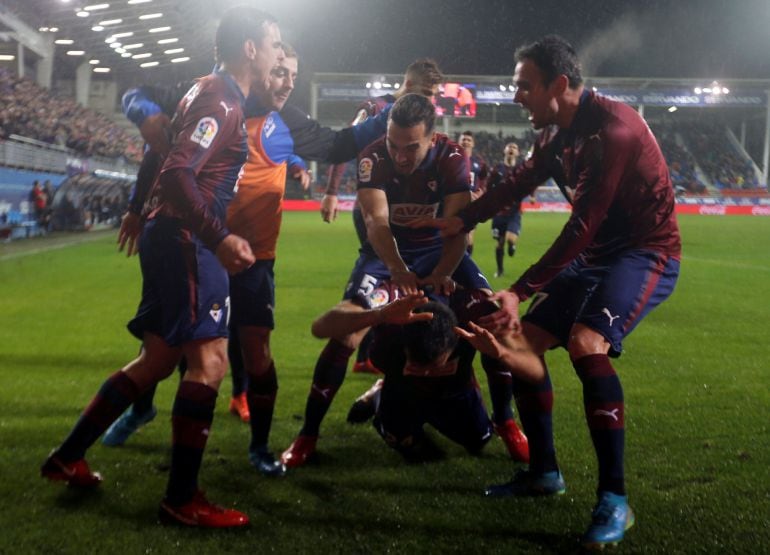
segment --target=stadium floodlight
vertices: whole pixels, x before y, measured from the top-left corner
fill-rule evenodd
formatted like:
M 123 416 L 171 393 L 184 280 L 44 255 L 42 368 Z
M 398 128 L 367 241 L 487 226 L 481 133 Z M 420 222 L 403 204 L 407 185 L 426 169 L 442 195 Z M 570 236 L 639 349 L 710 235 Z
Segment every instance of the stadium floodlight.
M 190 60 L 190 57 L 178 57 L 180 58 L 175 58 L 171 59 L 171 62 L 174 63 L 180 63 L 185 62 Z
M 500 86 L 499 84 L 499 90 L 502 92 L 507 91 L 506 86 L 501 84 Z
M 95 67 L 94 69 L 93 67 L 93 72 L 98 73 L 108 73 L 110 72 L 110 68 L 106 67 Z
M 115 48 L 115 52 L 121 54 L 126 53 L 126 50 L 124 48 L 120 47 L 121 48 Z
M 133 5 L 151 2 L 153 0 L 128 0 L 128 2 L 126 2 L 130 5 Z
M 88 17 L 91 15 L 90 12 L 83 10 L 79 10 L 81 11 L 76 12 L 76 16 L 79 17 L 83 18 Z
M 382 88 L 382 84 L 380 81 L 376 81 L 373 83 L 373 87 L 378 90 Z
M 118 19 L 105 20 L 100 22 L 99 21 L 99 25 L 104 26 L 115 25 L 119 24 L 123 22 L 123 19 L 118 18 Z
M 169 44 L 173 43 L 178 42 L 179 39 L 177 38 L 167 38 L 165 39 L 157 40 L 158 44 Z
M 170 55 L 171 54 L 175 54 L 179 53 L 184 52 L 184 48 L 176 48 L 172 49 L 166 50 L 165 49 L 164 54 Z
M 81 56 L 85 54 L 85 51 L 81 50 L 70 50 L 66 52 L 67 55 L 72 56 Z
M 116 39 L 118 38 L 122 38 L 129 37 L 134 35 L 134 32 L 130 31 L 125 32 L 115 33 L 111 36 Z
M 394 87 L 396 88 L 394 89 L 399 89 L 401 85 L 400 83 L 396 83 Z
M 41 32 L 48 32 L 49 30 L 49 28 L 47 27 L 39 27 L 38 31 Z
M 140 67 L 145 68 L 157 66 L 160 63 L 156 61 L 151 61 L 153 62 L 147 62 L 140 64 Z
M 58 39 L 54 41 L 55 44 L 62 45 L 70 45 L 74 44 L 74 40 L 70 39 Z
M 94 65 L 98 65 L 100 62 L 100 60 L 96 59 L 91 59 L 90 61 L 89 59 L 89 64 Z
M 508 85 L 508 91 L 511 92 L 516 92 L 516 88 L 515 86 L 511 84 L 512 85 Z
M 96 32 L 103 31 L 104 29 L 104 27 L 99 25 L 96 25 L 91 28 L 91 30 Z
M 109 47 L 114 49 L 118 48 L 122 46 L 122 43 L 118 42 L 113 42 L 109 44 Z
M 107 3 L 103 3 L 99 4 L 96 4 L 84 7 L 83 10 L 89 11 L 93 11 L 98 10 L 109 8 L 109 4 Z
M 134 43 L 132 44 L 125 45 L 122 47 L 126 50 L 129 50 L 139 48 L 141 48 L 145 45 L 142 43 Z
M 11 61 L 15 59 L 15 55 L 4 54 L 0 54 L 0 61 Z
M 728 94 L 730 93 L 730 89 L 726 87 L 722 87 L 722 93 L 724 94 Z
M 165 27 L 161 27 L 153 28 L 149 29 L 149 33 L 156 33 L 165 32 L 171 30 L 171 26 L 163 26 Z
M 372 83 L 371 82 L 367 82 L 365 86 L 366 86 L 367 89 L 370 89 L 372 87 Z
M 129 52 L 125 52 L 121 54 L 121 57 L 126 58 L 130 57 L 133 55 Z
M 695 87 L 693 90 L 694 94 L 700 95 L 703 91 L 701 87 Z
M 163 13 L 158 12 L 158 13 L 145 14 L 140 16 L 139 17 L 140 20 L 146 20 L 159 18 L 163 16 Z
M 147 58 L 152 56 L 152 54 L 150 53 L 142 53 L 140 54 L 136 54 L 131 57 L 134 59 L 142 59 Z
M 55 33 L 59 31 L 59 28 L 57 27 L 50 27 L 49 30 L 50 32 Z
M 672 106 L 668 108 L 668 112 L 673 113 L 677 111 L 679 109 L 675 106 Z

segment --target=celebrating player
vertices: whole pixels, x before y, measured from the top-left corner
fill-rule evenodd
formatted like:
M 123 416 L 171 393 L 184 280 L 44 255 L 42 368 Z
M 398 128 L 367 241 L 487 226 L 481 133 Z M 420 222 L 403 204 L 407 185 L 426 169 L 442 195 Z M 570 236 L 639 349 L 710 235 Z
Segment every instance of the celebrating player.
M 494 295 L 502 305 L 501 310 L 479 321 L 492 330 L 519 329 L 535 354 L 542 355 L 550 348 L 564 346 L 583 385 L 585 415 L 599 463 L 598 500 L 582 542 L 587 548 L 620 542 L 635 519 L 627 500 L 624 476 L 624 406 L 622 385 L 608 357 L 621 355 L 623 340 L 648 312 L 671 295 L 678 276 L 681 242 L 674 207 L 674 194 L 665 160 L 649 127 L 634 109 L 585 89 L 574 48 L 558 36 L 549 36 L 516 51 L 515 100 L 529 111 L 533 128 L 542 130 L 535 143 L 533 155 L 503 183 L 457 215 L 435 223 L 448 235 L 462 232 L 531 193 L 540 184 L 552 176 L 573 205 L 572 213 L 560 235 L 546 253 L 508 289 Z M 515 374 L 540 374 L 543 382 L 535 386 L 522 381 L 516 383 L 516 398 L 525 431 L 531 443 L 530 469 L 517 473 L 511 482 L 487 489 L 488 496 L 562 494 L 566 487 L 556 460 L 551 424 L 552 388 L 543 358 L 536 365 L 510 367 Z M 532 304 L 520 325 L 518 303 L 532 297 Z
M 248 517 L 239 511 L 224 509 L 209 503 L 198 488 L 198 476 L 213 417 L 218 388 L 226 371 L 227 327 L 229 304 L 227 272 L 240 272 L 256 260 L 246 240 L 230 232 L 224 225 L 226 205 L 232 197 L 236 179 L 246 156 L 243 105 L 251 86 L 264 88 L 270 71 L 282 57 L 279 28 L 272 17 L 254 8 L 240 7 L 226 11 L 216 32 L 217 70 L 197 82 L 180 104 L 173 125 L 175 139 L 151 194 L 152 209 L 139 241 L 143 281 L 142 301 L 134 319 L 129 324 L 130 331 L 144 342 L 140 356 L 106 380 L 63 443 L 51 453 L 41 468 L 43 477 L 81 487 L 98 486 L 102 477 L 89 469 L 84 453 L 102 433 L 144 390 L 170 374 L 183 355 L 189 367 L 178 389 L 172 413 L 173 443 L 168 487 L 160 508 L 161 519 L 187 525 L 207 527 L 234 527 L 248 524 Z
M 503 264 L 504 256 L 504 249 L 507 243 L 508 256 L 512 257 L 515 253 L 517 241 L 521 230 L 521 204 L 516 202 L 513 206 L 496 214 L 492 220 L 492 237 L 496 240 L 495 257 L 497 269 L 494 277 L 501 277 L 504 272 Z M 493 189 L 505 180 L 519 164 L 519 148 L 516 143 L 512 142 L 505 145 L 503 161 L 495 166 L 491 172 L 488 181 L 488 188 Z
M 350 300 L 357 296 L 375 293 L 381 305 L 393 299 L 378 285 L 385 280 L 391 280 L 402 294 L 415 294 L 420 286 L 429 285 L 438 293 L 450 294 L 456 283 L 470 289 L 489 289 L 489 283 L 465 252 L 465 236 L 461 234 L 443 241 L 435 231 L 409 229 L 408 224 L 420 216 L 436 215 L 440 208 L 447 215 L 455 214 L 470 201 L 469 172 L 466 158 L 459 146 L 443 135 L 434 132 L 435 110 L 429 99 L 416 93 L 402 96 L 394 105 L 389 116 L 386 136 L 368 146 L 359 157 L 358 178 L 358 197 L 366 223 L 368 240 L 361 250 L 343 297 L 343 304 L 351 311 L 362 309 Z M 367 330 L 363 329 L 354 333 L 333 336 L 319 357 L 305 411 L 305 421 L 298 437 L 283 454 L 282 459 L 287 466 L 300 466 L 314 453 L 321 422 L 344 378 L 348 359 Z M 520 443 L 527 444 L 522 435 Z
M 471 195 L 472 201 L 482 196 L 487 191 L 487 181 L 489 173 L 488 166 L 482 156 L 474 153 L 475 141 L 472 131 L 464 131 L 459 138 L 459 143 L 469 160 L 470 167 Z M 473 249 L 474 230 L 468 231 L 468 253 L 472 255 Z

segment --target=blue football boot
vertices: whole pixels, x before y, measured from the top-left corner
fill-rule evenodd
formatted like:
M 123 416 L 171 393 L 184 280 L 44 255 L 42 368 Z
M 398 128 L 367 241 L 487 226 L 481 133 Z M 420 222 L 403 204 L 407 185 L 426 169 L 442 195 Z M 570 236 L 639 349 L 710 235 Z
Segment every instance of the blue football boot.
M 272 453 L 266 450 L 258 449 L 250 449 L 249 454 L 249 461 L 262 475 L 270 477 L 281 477 L 285 475 L 287 470 L 286 466 L 280 461 L 275 459 Z
M 503 484 L 489 486 L 484 490 L 484 495 L 488 497 L 527 496 L 537 496 L 560 495 L 566 492 L 566 485 L 560 471 L 553 471 L 542 473 L 536 473 L 529 470 L 519 470 L 514 476 L 512 480 Z
M 153 420 L 157 414 L 156 406 L 152 406 L 151 409 L 142 414 L 136 415 L 132 406 L 127 410 L 107 429 L 102 438 L 102 443 L 107 446 L 122 446 L 127 440 L 137 429 Z
M 606 491 L 599 493 L 599 500 L 592 512 L 592 521 L 581 540 L 582 546 L 586 549 L 602 549 L 608 545 L 615 545 L 623 539 L 625 532 L 635 523 L 635 516 L 627 501 L 627 496 L 619 495 Z

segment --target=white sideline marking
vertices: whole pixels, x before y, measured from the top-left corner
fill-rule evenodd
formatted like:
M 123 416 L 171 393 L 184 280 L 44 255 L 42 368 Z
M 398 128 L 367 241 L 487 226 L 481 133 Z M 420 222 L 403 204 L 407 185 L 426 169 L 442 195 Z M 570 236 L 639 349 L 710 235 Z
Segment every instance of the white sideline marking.
M 709 259 L 687 256 L 683 256 L 682 258 L 685 262 L 689 261 L 694 262 L 704 263 L 733 268 L 751 270 L 755 270 L 767 272 L 770 272 L 770 267 L 766 266 L 757 265 L 738 262 L 733 262 L 715 259 Z
M 78 245 L 89 242 L 95 241 L 104 238 L 104 234 L 100 234 L 96 235 L 91 235 L 80 239 L 74 240 L 39 248 L 8 254 L 0 256 L 0 262 L 11 260 L 24 257 L 60 249 Z

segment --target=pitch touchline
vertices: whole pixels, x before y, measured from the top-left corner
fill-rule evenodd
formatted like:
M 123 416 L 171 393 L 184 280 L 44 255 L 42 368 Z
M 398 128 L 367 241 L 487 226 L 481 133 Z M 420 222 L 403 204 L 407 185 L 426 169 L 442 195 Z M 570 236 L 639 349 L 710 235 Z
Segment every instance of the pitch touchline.
M 34 249 L 4 255 L 0 256 L 0 262 L 14 259 L 60 249 L 93 241 L 103 238 L 103 235 L 95 235 L 76 240 Z

